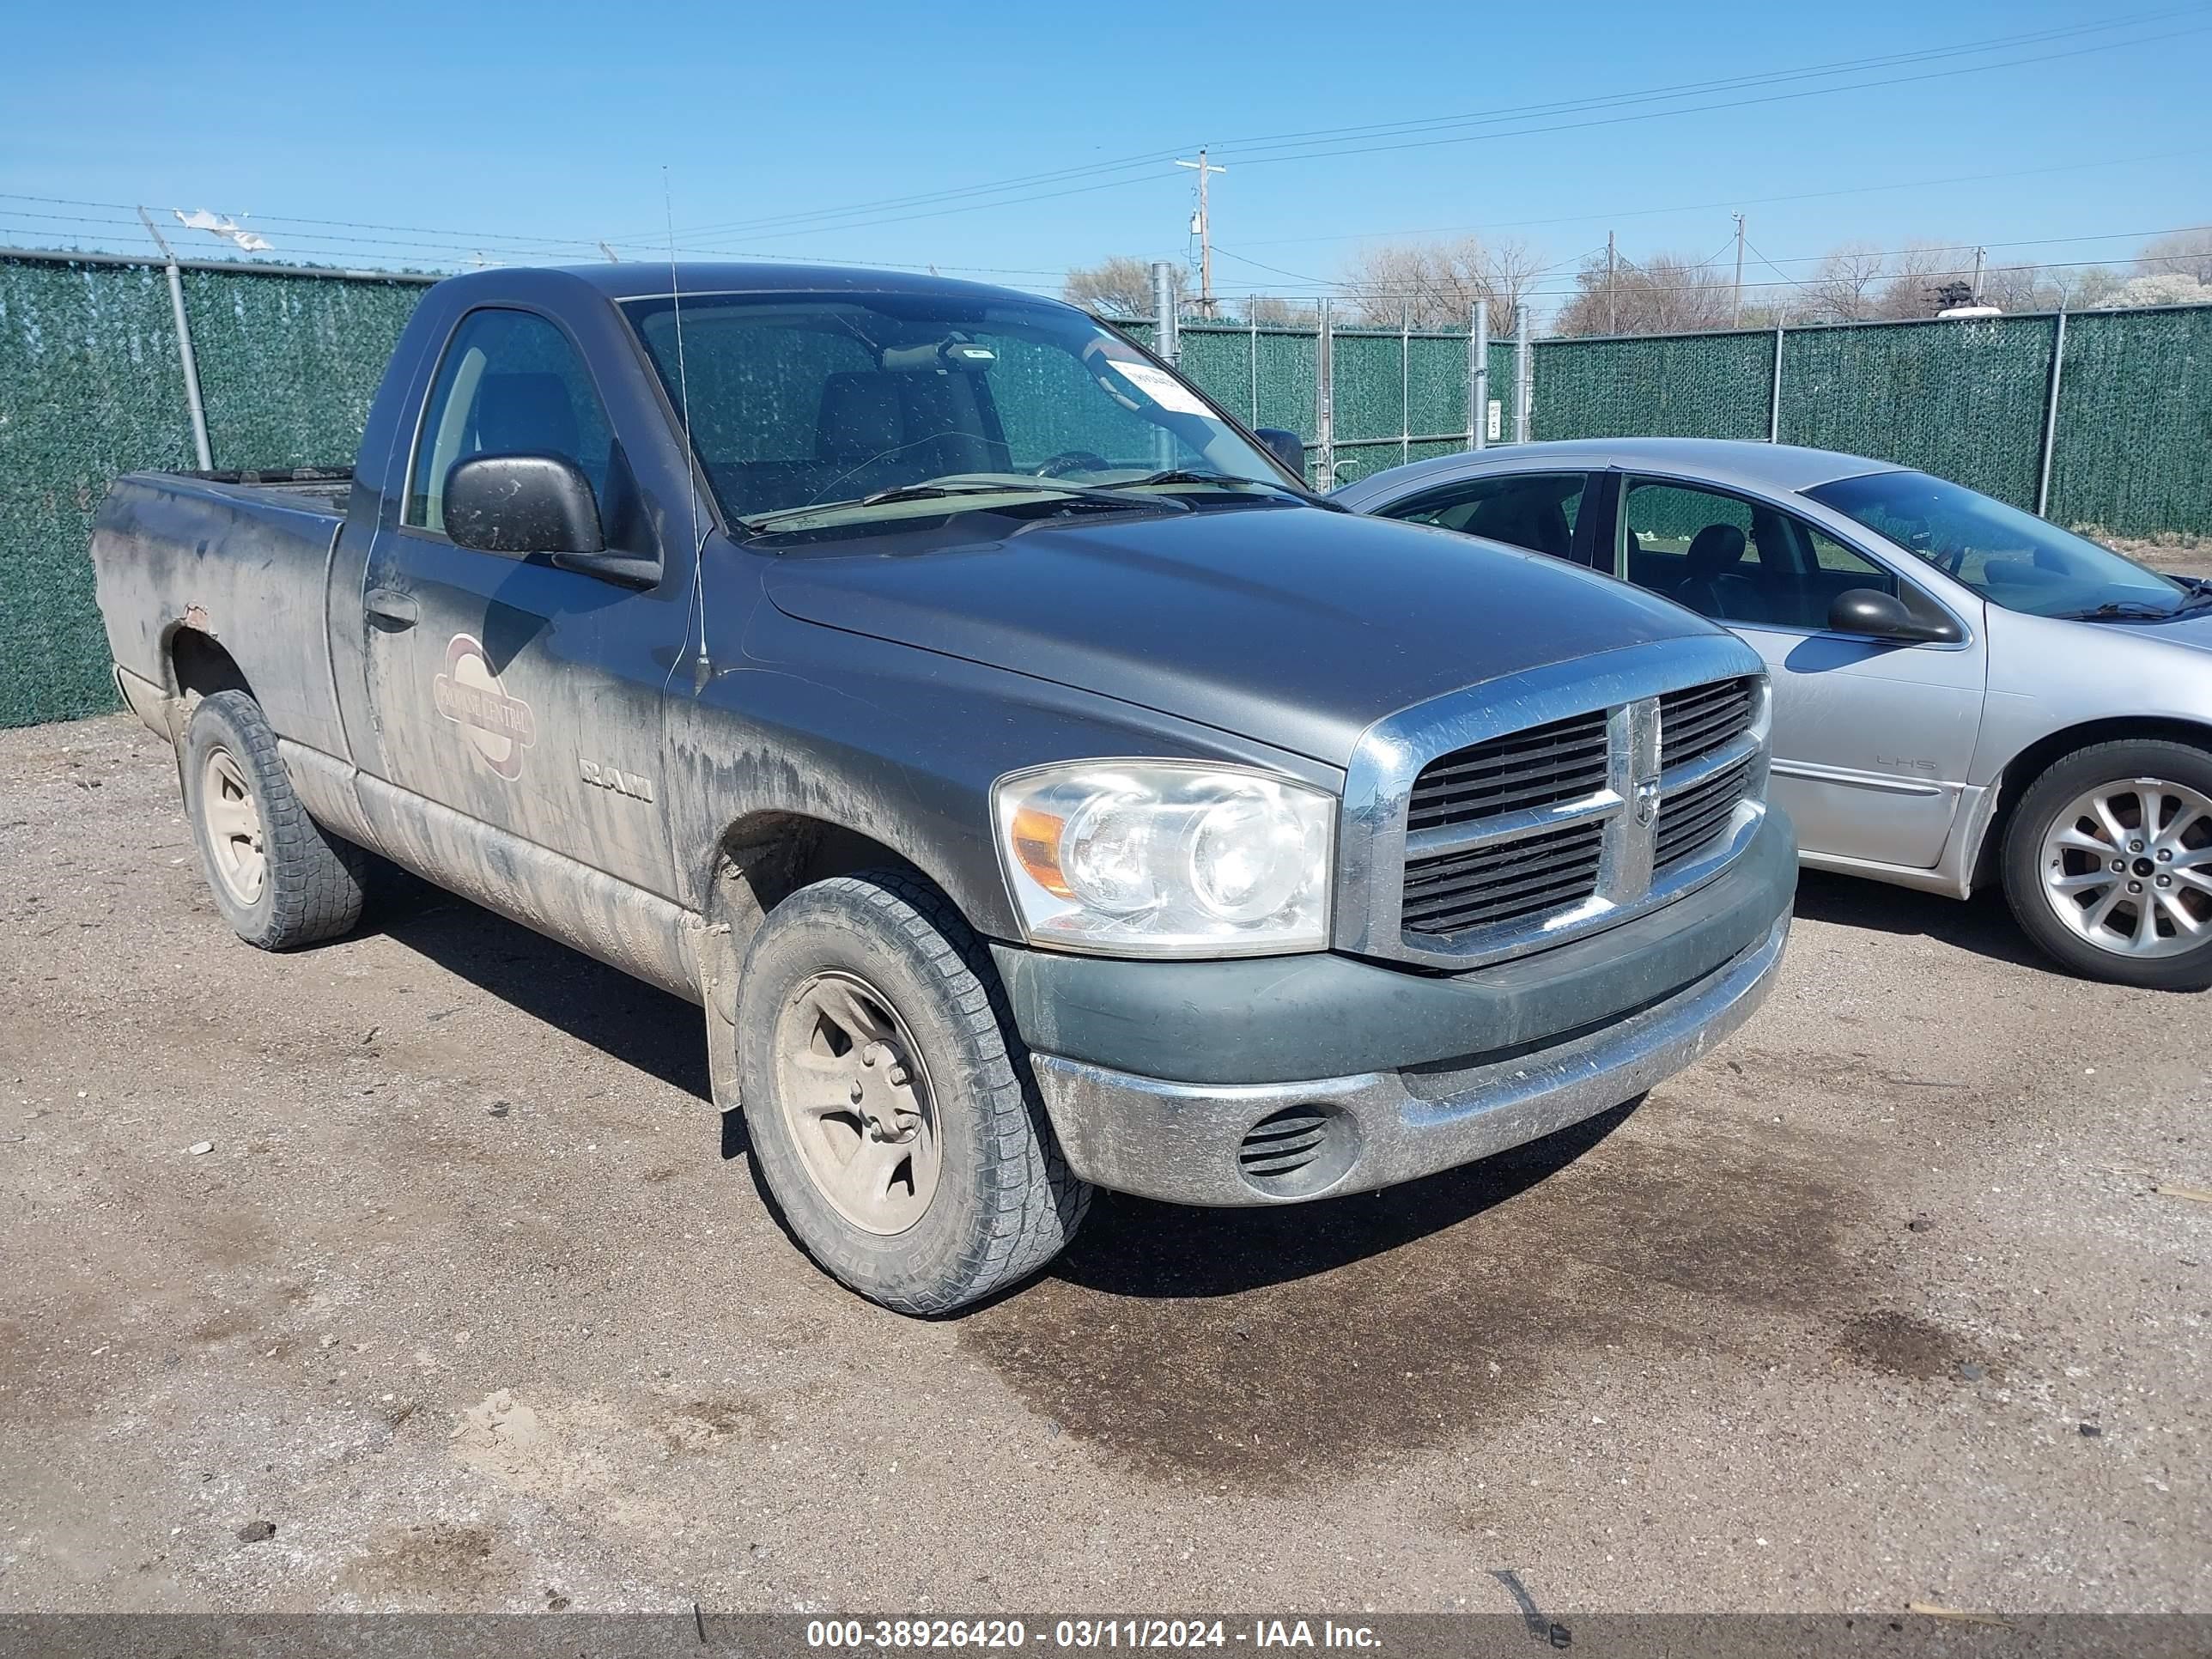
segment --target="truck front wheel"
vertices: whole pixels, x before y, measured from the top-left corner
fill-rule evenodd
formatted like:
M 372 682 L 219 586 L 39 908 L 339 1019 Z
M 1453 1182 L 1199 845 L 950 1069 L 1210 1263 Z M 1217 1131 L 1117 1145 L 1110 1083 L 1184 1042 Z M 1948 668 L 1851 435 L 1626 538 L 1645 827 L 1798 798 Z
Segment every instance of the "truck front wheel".
M 320 828 L 297 798 L 278 753 L 276 739 L 256 702 L 243 691 L 224 690 L 199 702 L 186 727 L 181 773 L 185 803 L 205 875 L 219 910 L 241 939 L 264 950 L 284 950 L 337 936 L 354 927 L 362 909 L 364 853 Z
M 822 1267 L 854 1291 L 899 1312 L 934 1316 L 974 1303 L 1042 1267 L 1072 1239 L 1087 1209 L 1091 1189 L 1066 1167 L 1029 1073 L 986 951 L 951 905 L 927 885 L 894 872 L 825 879 L 790 896 L 769 915 L 750 945 L 743 975 L 737 1036 L 741 1100 L 757 1170 L 793 1235 Z

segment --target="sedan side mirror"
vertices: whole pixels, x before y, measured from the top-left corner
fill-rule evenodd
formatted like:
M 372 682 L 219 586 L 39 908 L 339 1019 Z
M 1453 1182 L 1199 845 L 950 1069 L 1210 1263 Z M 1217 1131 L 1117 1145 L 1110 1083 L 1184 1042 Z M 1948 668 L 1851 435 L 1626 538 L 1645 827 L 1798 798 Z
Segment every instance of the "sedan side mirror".
M 1832 600 L 1826 625 L 1831 631 L 1859 635 L 1901 642 L 1952 642 L 1959 637 L 1955 627 L 1916 615 L 1901 599 L 1881 590 L 1861 587 L 1842 591 Z
M 1274 457 L 1295 476 L 1302 480 L 1306 477 L 1306 463 L 1304 441 L 1300 434 L 1286 428 L 1255 428 L 1253 433 Z
M 443 514 L 446 532 L 455 544 L 477 550 L 508 554 L 598 554 L 605 550 L 604 534 L 592 485 L 574 461 L 552 454 L 481 455 L 458 462 L 447 476 Z

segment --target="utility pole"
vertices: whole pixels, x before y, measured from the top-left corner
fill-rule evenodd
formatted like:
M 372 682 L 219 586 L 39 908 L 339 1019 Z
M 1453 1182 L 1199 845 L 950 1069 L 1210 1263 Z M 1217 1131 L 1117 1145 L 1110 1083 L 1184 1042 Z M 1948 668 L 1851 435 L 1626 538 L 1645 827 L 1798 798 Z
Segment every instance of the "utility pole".
M 1978 246 L 1974 250 L 1974 261 L 1971 294 L 1971 303 L 1978 307 L 1982 303 L 1986 253 L 1986 247 Z
M 1607 333 L 1610 336 L 1618 333 L 1615 280 L 1616 275 L 1616 242 L 1614 232 L 1609 231 L 1607 249 L 1607 272 L 1606 285 L 1607 319 Z
M 1225 167 L 1208 163 L 1206 148 L 1201 147 L 1196 161 L 1177 160 L 1176 166 L 1197 171 L 1199 207 L 1191 227 L 1200 240 L 1201 271 L 1200 314 L 1210 319 L 1215 314 L 1211 270 L 1211 229 L 1208 184 L 1210 174 L 1225 173 Z
M 1731 327 L 1740 326 L 1741 319 L 1745 244 L 1745 217 L 1741 212 L 1734 216 L 1735 229 L 1735 246 L 1734 284 L 1731 313 Z

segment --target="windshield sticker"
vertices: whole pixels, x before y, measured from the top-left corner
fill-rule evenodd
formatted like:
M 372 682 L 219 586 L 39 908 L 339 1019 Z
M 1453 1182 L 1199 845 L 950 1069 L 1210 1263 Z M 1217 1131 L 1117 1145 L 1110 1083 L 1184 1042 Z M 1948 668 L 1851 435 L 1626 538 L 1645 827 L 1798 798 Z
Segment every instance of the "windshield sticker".
M 1152 365 L 1115 358 L 1108 360 L 1114 371 L 1136 387 L 1158 406 L 1175 413 L 1206 416 L 1210 413 L 1197 396 L 1171 374 Z
M 440 715 L 459 726 L 469 744 L 498 777 L 511 781 L 521 775 L 525 750 L 535 743 L 534 715 L 529 703 L 507 695 L 478 640 L 464 633 L 453 637 L 446 652 L 446 671 L 434 678 L 434 704 Z

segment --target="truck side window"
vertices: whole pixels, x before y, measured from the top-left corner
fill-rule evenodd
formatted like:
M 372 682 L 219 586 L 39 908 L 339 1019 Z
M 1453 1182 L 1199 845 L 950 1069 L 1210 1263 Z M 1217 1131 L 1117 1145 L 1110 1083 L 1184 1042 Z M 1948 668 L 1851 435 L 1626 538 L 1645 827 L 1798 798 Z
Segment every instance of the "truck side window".
M 550 453 L 573 461 L 583 471 L 606 514 L 611 446 L 610 426 L 587 373 L 566 337 L 551 322 L 528 312 L 497 308 L 473 311 L 461 320 L 447 345 L 418 432 L 402 523 L 442 534 L 444 481 L 456 463 L 479 454 Z
M 1570 557 L 1574 528 L 1587 483 L 1587 475 L 1577 471 L 1480 477 L 1417 498 L 1390 509 L 1388 516 L 1436 526 L 1561 558 Z

